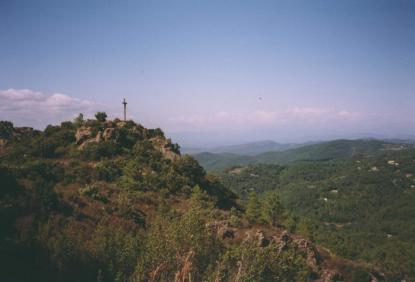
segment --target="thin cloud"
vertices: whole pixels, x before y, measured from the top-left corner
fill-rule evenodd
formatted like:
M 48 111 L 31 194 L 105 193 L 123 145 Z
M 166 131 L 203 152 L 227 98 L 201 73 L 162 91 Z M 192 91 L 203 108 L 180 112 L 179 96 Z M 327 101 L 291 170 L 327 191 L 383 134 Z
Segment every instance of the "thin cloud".
M 56 93 L 48 94 L 41 92 L 28 89 L 9 89 L 5 90 L 0 90 L 0 120 L 10 120 L 19 125 L 25 125 L 38 127 L 42 127 L 46 124 L 71 119 L 79 113 L 83 113 L 87 115 L 91 115 L 102 107 L 100 104 L 90 101 L 73 97 L 62 93 Z
M 351 111 L 322 108 L 299 107 L 295 107 L 279 111 L 256 111 L 245 113 L 239 113 L 221 112 L 211 115 L 183 115 L 169 119 L 172 125 L 182 126 L 203 127 L 220 127 L 223 125 L 250 127 L 255 126 L 267 126 L 274 125 L 274 126 L 290 124 L 325 124 L 329 122 L 355 122 L 359 120 L 364 116 L 360 113 Z

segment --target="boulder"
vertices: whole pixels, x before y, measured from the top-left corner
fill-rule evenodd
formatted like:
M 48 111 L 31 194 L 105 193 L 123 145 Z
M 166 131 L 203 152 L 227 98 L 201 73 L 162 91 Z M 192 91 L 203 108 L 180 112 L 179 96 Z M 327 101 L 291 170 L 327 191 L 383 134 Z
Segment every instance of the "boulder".
M 3 147 L 7 145 L 8 141 L 6 139 L 0 138 L 0 147 Z
M 76 141 L 76 142 L 79 146 L 81 144 L 88 139 L 92 138 L 92 129 L 89 127 L 82 127 L 78 129 L 75 135 Z
M 210 223 L 206 224 L 206 227 L 212 231 L 218 238 L 223 239 L 231 239 L 235 237 L 235 229 L 231 227 L 230 222 L 227 220 L 223 220 L 221 221 L 217 221 Z
M 321 260 L 320 254 L 319 253 L 316 247 L 309 241 L 305 239 L 299 239 L 294 241 L 295 245 L 296 245 L 298 250 L 302 252 L 306 255 L 306 261 L 307 265 L 311 267 L 315 272 L 319 271 L 319 267 Z
M 337 282 L 344 281 L 344 279 L 342 275 L 338 272 L 335 270 L 328 269 L 330 270 L 325 270 L 321 275 L 319 280 L 317 281 L 324 282 Z
M 126 124 L 126 122 L 122 121 L 120 121 L 116 123 L 116 126 L 119 128 L 121 128 L 125 126 Z
M 232 228 L 227 227 L 223 227 L 218 230 L 217 235 L 222 239 L 233 239 L 235 236 L 235 230 Z
M 283 231 L 281 235 L 279 237 L 275 236 L 273 238 L 274 242 L 277 244 L 279 252 L 281 252 L 287 249 L 288 245 L 292 242 L 292 238 L 290 233 L 287 231 Z
M 264 232 L 261 230 L 259 230 L 256 232 L 257 242 L 258 247 L 264 247 L 268 246 L 270 242 L 265 236 Z
M 103 139 L 106 141 L 114 139 L 116 139 L 117 135 L 116 137 L 116 132 L 115 128 L 106 128 L 102 134 Z
M 103 134 L 102 131 L 99 131 L 96 136 L 95 138 L 95 142 L 98 143 L 102 142 L 103 138 Z
M 173 161 L 176 161 L 180 159 L 181 157 L 180 155 L 173 151 L 171 149 L 169 146 L 170 143 L 165 139 L 160 137 L 156 137 L 151 139 L 150 139 L 155 149 L 161 152 L 164 158 L 169 159 Z

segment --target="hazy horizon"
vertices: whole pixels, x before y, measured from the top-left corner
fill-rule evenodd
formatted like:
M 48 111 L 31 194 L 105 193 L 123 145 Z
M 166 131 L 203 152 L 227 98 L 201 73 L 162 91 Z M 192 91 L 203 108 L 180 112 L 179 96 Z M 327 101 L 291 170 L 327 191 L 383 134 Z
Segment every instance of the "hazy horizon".
M 73 118 L 81 112 L 90 117 L 98 110 L 106 111 L 111 118 L 122 115 L 121 101 L 125 97 L 128 103 L 128 116 L 148 127 L 160 127 L 177 142 L 186 146 L 210 146 L 235 144 L 263 140 L 273 140 L 277 142 L 301 142 L 342 138 L 413 138 L 415 130 L 415 78 L 415 0 L 382 1 L 217 1 L 202 2 L 190 1 L 125 1 L 117 3 L 109 1 L 5 1 L 0 3 L 0 120 L 9 120 L 20 126 L 29 126 L 40 128 Z

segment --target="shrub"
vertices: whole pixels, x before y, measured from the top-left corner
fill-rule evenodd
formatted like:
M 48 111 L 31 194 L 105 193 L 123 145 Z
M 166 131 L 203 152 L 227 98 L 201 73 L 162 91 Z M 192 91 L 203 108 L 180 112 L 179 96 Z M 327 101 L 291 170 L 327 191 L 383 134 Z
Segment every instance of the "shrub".
M 59 202 L 57 193 L 55 192 L 53 188 L 53 184 L 50 182 L 45 181 L 45 180 L 38 179 L 34 182 L 33 187 L 33 197 L 35 205 L 41 206 L 40 207 L 41 211 L 46 214 L 51 212 L 57 209 L 58 207 Z
M 64 174 L 65 172 L 63 168 L 54 162 L 49 160 L 35 160 L 37 161 L 28 162 L 21 166 L 17 174 L 18 178 L 23 178 L 35 181 L 39 179 L 42 179 L 54 185 L 55 184 L 60 181 L 64 178 Z
M 259 220 L 261 216 L 260 203 L 258 198 L 255 192 L 251 192 L 248 196 L 247 205 L 245 213 L 246 217 L 250 223 L 258 223 Z
M 15 177 L 9 169 L 4 167 L 0 167 L 0 184 L 1 182 L 0 189 L 0 198 L 6 195 L 10 195 L 18 193 L 21 190 L 17 182 Z
M 117 153 L 117 147 L 114 141 L 107 141 L 105 142 L 98 143 L 92 142 L 94 143 L 89 143 L 82 149 L 81 153 L 81 157 L 86 160 L 98 160 L 106 158 L 113 156 Z
M 99 192 L 99 191 L 96 185 L 93 184 L 91 185 L 88 184 L 84 186 L 85 187 L 79 189 L 79 193 L 81 196 L 88 197 L 95 199 L 97 199 L 100 197 Z
M 111 182 L 115 181 L 120 177 L 122 173 L 121 169 L 122 165 L 120 162 L 108 160 L 106 160 L 98 163 L 96 167 L 97 178 L 104 181 Z
M 268 191 L 265 195 L 263 201 L 262 208 L 261 206 L 261 211 L 262 219 L 270 225 L 275 226 L 277 222 L 281 223 L 283 221 L 284 217 L 284 209 L 280 201 L 280 199 L 278 195 L 275 191 Z
M 105 122 L 107 118 L 107 114 L 104 112 L 97 112 L 95 115 L 96 120 L 100 122 Z
M 0 138 L 3 138 L 8 139 L 12 136 L 13 130 L 13 123 L 8 121 L 0 121 Z

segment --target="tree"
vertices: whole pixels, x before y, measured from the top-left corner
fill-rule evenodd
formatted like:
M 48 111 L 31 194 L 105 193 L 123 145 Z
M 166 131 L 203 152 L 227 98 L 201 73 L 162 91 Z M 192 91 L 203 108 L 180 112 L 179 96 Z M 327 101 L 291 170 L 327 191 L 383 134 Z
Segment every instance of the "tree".
M 315 238 L 314 237 L 313 224 L 311 219 L 307 218 L 302 218 L 299 223 L 298 228 L 298 233 L 303 236 L 307 238 L 312 241 L 314 241 Z
M 197 185 L 193 187 L 191 197 L 191 204 L 193 209 L 206 212 L 206 211 L 210 211 L 214 208 L 214 204 L 207 193 L 201 189 L 202 188 L 198 185 Z
M 283 218 L 284 214 L 284 209 L 280 201 L 280 199 L 278 195 L 275 191 L 268 191 L 265 195 L 261 211 L 262 219 L 266 222 L 272 226 L 275 226 L 277 222 L 281 222 Z
M 97 120 L 97 121 L 101 122 L 105 122 L 107 117 L 107 114 L 104 112 L 97 112 L 95 115 L 95 116 Z
M 246 217 L 250 223 L 257 223 L 260 218 L 261 215 L 260 210 L 260 205 L 259 200 L 256 193 L 255 192 L 251 192 L 248 196 L 246 211 L 245 210 Z
M 40 178 L 34 182 L 33 193 L 35 203 L 36 203 L 40 206 L 41 210 L 47 214 L 48 213 L 57 208 L 59 203 L 58 194 L 54 191 L 53 184 L 44 180 Z
M 77 116 L 74 120 L 74 123 L 76 127 L 80 127 L 84 124 L 85 120 L 84 119 L 84 115 L 81 113 L 79 113 L 78 118 Z
M 11 136 L 13 132 L 13 123 L 9 121 L 0 121 L 0 138 L 7 138 L 11 137 Z
M 0 181 L 1 185 L 0 192 L 0 198 L 1 198 L 6 195 L 11 194 L 15 194 L 16 192 L 20 192 L 20 188 L 17 182 L 15 177 L 10 170 L 5 167 L 0 167 Z

